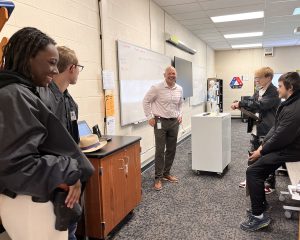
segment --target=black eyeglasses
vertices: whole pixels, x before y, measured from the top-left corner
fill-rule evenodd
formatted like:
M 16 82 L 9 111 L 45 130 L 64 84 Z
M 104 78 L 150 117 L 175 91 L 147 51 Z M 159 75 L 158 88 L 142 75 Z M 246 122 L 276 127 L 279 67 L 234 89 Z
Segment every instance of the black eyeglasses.
M 78 67 L 80 73 L 84 68 L 84 66 L 78 64 L 74 64 L 74 66 Z

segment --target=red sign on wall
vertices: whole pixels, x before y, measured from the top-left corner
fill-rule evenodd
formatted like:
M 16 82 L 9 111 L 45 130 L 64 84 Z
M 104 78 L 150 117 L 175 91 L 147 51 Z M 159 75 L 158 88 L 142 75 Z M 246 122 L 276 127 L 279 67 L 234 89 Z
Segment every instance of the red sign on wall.
M 233 89 L 240 88 L 242 88 L 243 84 L 243 81 L 239 78 L 241 77 L 233 77 L 233 78 L 230 83 L 230 87 Z

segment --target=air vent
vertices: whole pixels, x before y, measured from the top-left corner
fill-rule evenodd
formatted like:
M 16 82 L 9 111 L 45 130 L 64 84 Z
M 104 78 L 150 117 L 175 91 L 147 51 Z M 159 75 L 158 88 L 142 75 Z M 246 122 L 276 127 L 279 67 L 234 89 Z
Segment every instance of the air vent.
M 273 58 L 273 47 L 268 47 L 270 48 L 264 48 L 264 56 L 272 56 Z

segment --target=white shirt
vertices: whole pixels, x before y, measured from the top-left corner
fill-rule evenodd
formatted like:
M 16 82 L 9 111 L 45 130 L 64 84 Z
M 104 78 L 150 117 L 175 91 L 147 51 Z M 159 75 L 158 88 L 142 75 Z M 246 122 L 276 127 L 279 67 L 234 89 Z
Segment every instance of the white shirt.
M 264 95 L 266 91 L 270 84 L 269 84 L 263 88 L 260 89 L 259 92 L 258 100 L 261 100 L 263 95 Z M 257 127 L 256 122 L 253 126 L 251 134 L 255 135 L 256 137 L 257 135 Z M 254 114 L 258 117 L 259 117 L 259 113 Z
M 165 81 L 152 86 L 146 94 L 144 98 L 143 103 L 144 112 L 148 120 L 155 116 L 159 116 L 165 118 L 177 118 L 182 116 L 183 91 L 181 86 L 175 83 L 174 87 L 169 87 Z

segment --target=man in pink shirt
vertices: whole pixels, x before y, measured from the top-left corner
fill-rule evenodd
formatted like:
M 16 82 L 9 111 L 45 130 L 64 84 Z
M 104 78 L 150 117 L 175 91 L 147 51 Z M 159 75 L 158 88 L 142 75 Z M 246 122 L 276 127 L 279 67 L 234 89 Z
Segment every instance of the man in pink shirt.
M 177 75 L 175 67 L 170 66 L 166 68 L 164 75 L 165 80 L 162 82 L 152 86 L 145 96 L 143 102 L 144 111 L 150 126 L 154 127 L 155 141 L 156 145 L 155 158 L 155 182 L 154 186 L 155 190 L 162 190 L 162 179 L 174 183 L 178 182 L 178 178 L 170 174 L 170 171 L 175 157 L 179 125 L 182 121 L 182 112 L 183 94 L 182 87 L 176 84 L 176 77 Z

